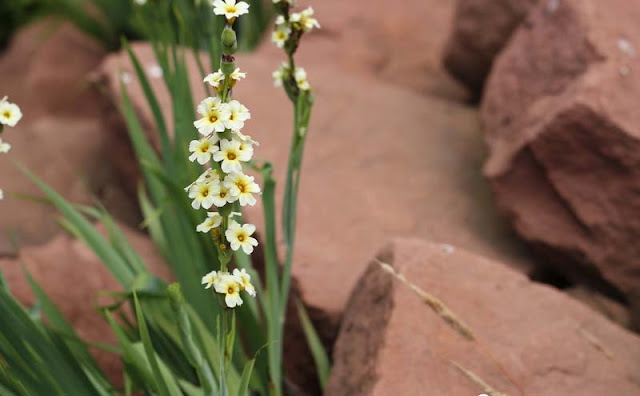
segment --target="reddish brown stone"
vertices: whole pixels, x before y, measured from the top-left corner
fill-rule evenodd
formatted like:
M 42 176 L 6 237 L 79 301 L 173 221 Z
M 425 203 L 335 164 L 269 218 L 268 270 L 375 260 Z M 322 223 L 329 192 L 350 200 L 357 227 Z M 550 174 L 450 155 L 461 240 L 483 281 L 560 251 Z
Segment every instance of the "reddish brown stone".
M 640 29 L 640 3 L 617 0 L 606 2 L 565 0 L 551 11 L 545 1 L 530 14 L 528 25 L 520 28 L 496 62 L 485 91 L 482 113 L 490 155 L 485 171 L 493 184 L 499 204 L 510 217 L 518 233 L 544 253 L 549 263 L 575 280 L 591 283 L 622 301 L 631 303 L 636 327 L 640 321 L 640 113 L 636 110 L 640 99 L 640 60 L 638 56 Z
M 444 52 L 444 64 L 447 70 L 457 79 L 465 84 L 473 93 L 476 97 L 480 96 L 486 79 L 489 74 L 494 59 L 506 44 L 515 30 L 538 0 L 458 0 L 453 23 L 453 30 L 450 36 Z
M 397 239 L 381 252 L 359 280 L 348 304 L 334 353 L 334 365 L 325 394 L 333 396 L 368 395 L 461 395 L 496 394 L 562 396 L 637 395 L 640 391 L 640 338 L 612 323 L 600 315 L 553 288 L 530 282 L 527 278 L 502 264 L 461 250 L 446 253 L 439 245 L 412 239 Z M 432 309 L 415 290 L 398 281 L 380 267 L 379 262 L 390 264 L 420 291 L 431 294 L 471 331 L 475 340 L 465 338 Z M 472 373 L 495 393 L 463 373 L 460 368 Z
M 12 145 L 11 152 L 0 156 L 0 187 L 4 190 L 5 198 L 0 204 L 0 255 L 15 255 L 16 247 L 44 243 L 61 230 L 50 206 L 30 201 L 15 195 L 42 196 L 40 191 L 13 162 L 19 162 L 72 202 L 87 204 L 94 203 L 97 198 L 116 216 L 131 224 L 139 222 L 140 216 L 131 194 L 121 188 L 122 174 L 112 163 L 111 155 L 116 147 L 128 146 L 128 141 L 115 136 L 100 118 L 103 108 L 100 96 L 91 86 L 87 77 L 101 61 L 105 53 L 99 44 L 67 25 L 53 29 L 46 21 L 28 27 L 14 36 L 10 46 L 0 59 L 0 98 L 6 95 L 22 108 L 23 118 L 15 128 L 6 128 L 1 137 Z

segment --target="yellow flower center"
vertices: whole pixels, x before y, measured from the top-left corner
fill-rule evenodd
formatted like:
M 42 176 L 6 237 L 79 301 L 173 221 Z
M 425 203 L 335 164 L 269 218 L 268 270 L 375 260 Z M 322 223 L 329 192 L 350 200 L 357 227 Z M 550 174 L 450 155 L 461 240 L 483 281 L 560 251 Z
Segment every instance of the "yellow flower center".
M 233 5 L 227 5 L 225 9 L 226 13 L 236 13 L 236 7 Z
M 232 161 L 236 159 L 237 158 L 236 154 L 232 152 L 228 152 L 227 155 L 227 159 Z
M 242 182 L 239 182 L 235 184 L 241 193 L 244 193 L 246 189 L 246 185 Z
M 240 242 L 244 242 L 245 240 L 245 236 L 243 234 L 239 234 L 237 237 L 238 241 Z
M 209 143 L 203 143 L 200 147 L 200 151 L 203 153 L 209 152 L 208 151 L 210 147 Z
M 227 194 L 225 191 L 221 191 L 219 195 L 221 198 L 225 198 Z
M 227 292 L 227 294 L 234 294 L 235 291 L 233 287 L 231 286 L 229 286 Z
M 215 123 L 218 119 L 218 118 L 216 114 L 212 114 L 209 116 L 209 120 L 211 123 Z
M 6 111 L 3 113 L 3 117 L 8 118 L 12 117 L 11 116 L 11 113 L 8 111 Z

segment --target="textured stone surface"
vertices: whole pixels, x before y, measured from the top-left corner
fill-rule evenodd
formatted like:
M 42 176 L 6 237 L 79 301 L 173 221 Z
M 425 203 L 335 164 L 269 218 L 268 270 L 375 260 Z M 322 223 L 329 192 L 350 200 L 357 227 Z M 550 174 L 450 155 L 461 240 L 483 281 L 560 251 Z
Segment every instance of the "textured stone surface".
M 596 293 L 588 288 L 581 285 L 566 289 L 566 293 L 581 302 L 600 313 L 610 320 L 625 328 L 632 329 L 631 316 L 629 309 L 618 302 L 611 299 L 601 294 Z
M 439 245 L 412 239 L 398 239 L 385 248 L 370 265 L 354 290 L 348 305 L 334 352 L 334 366 L 325 394 L 333 396 L 349 395 L 474 395 L 491 392 L 458 369 L 456 364 L 471 373 L 495 390 L 509 395 L 594 396 L 609 394 L 633 396 L 640 392 L 640 337 L 621 328 L 555 289 L 530 282 L 526 277 L 497 262 L 460 250 L 448 253 Z M 378 260 L 389 264 L 417 288 L 434 296 L 472 330 L 476 340 L 468 341 L 437 315 L 413 289 L 396 280 L 379 266 Z
M 444 52 L 444 65 L 449 72 L 471 90 L 476 97 L 480 96 L 486 79 L 490 71 L 494 59 L 506 44 L 514 31 L 525 18 L 529 11 L 539 0 L 458 0 L 453 21 L 451 33 Z M 549 1 L 551 8 L 557 0 Z
M 5 129 L 2 139 L 12 144 L 11 152 L 0 156 L 0 187 L 5 191 L 5 198 L 0 205 L 0 256 L 15 254 L 14 240 L 20 246 L 43 243 L 47 241 L 60 230 L 51 207 L 17 197 L 11 193 L 41 196 L 39 189 L 13 164 L 14 160 L 22 164 L 71 201 L 81 203 L 92 203 L 97 197 L 116 216 L 134 225 L 139 219 L 136 206 L 121 187 L 121 175 L 111 163 L 111 148 L 126 145 L 128 141 L 116 138 L 100 119 L 103 108 L 99 94 L 91 88 L 86 76 L 99 64 L 104 54 L 101 46 L 68 26 L 52 30 L 46 22 L 26 28 L 15 36 L 10 46 L 0 59 L 0 97 L 6 95 L 22 108 L 23 118 L 16 127 Z
M 121 291 L 122 289 L 103 264 L 84 243 L 65 235 L 59 235 L 45 245 L 24 248 L 16 259 L 0 259 L 0 269 L 5 276 L 12 294 L 24 305 L 29 306 L 35 301 L 23 271 L 23 266 L 32 274 L 34 278 L 58 307 L 82 339 L 91 342 L 118 344 L 109 326 L 96 309 L 98 302 L 98 291 Z M 156 251 L 153 243 L 145 236 L 120 224 L 127 239 L 152 273 L 164 279 L 169 279 L 169 271 Z M 96 349 L 92 351 L 99 363 L 114 383 L 122 384 L 122 369 L 119 356 Z M 97 228 L 104 233 L 103 226 Z
M 541 251 L 554 266 L 575 280 L 592 283 L 611 295 L 631 304 L 637 327 L 640 322 L 640 117 L 637 105 L 640 101 L 640 41 L 640 3 L 617 0 L 606 2 L 565 0 L 552 11 L 544 3 L 530 13 L 528 23 L 521 27 L 496 62 L 485 91 L 481 114 L 491 155 L 484 171 L 492 182 L 499 204 L 510 217 L 517 231 Z

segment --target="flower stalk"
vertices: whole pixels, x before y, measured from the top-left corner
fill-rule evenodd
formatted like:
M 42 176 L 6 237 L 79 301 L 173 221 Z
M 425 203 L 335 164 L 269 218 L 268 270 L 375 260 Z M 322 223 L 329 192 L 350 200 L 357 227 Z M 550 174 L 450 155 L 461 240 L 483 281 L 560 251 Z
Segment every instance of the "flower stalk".
M 277 260 L 276 244 L 268 242 L 265 246 L 265 253 L 267 268 L 267 291 L 269 292 L 272 311 L 267 316 L 269 339 L 275 341 L 268 346 L 269 368 L 273 388 L 272 394 L 282 395 L 282 362 L 284 326 L 288 298 L 290 290 L 295 238 L 297 202 L 300 178 L 301 165 L 314 98 L 304 68 L 296 66 L 294 55 L 304 34 L 320 26 L 313 16 L 314 10 L 310 7 L 300 12 L 292 12 L 293 0 L 273 0 L 276 13 L 276 25 L 271 41 L 285 52 L 287 59 L 273 74 L 275 86 L 282 86 L 293 105 L 294 112 L 293 131 L 288 162 L 282 213 L 282 221 L 285 250 L 285 262 L 281 270 Z M 264 204 L 265 223 L 269 224 L 268 220 L 274 218 L 274 207 Z M 270 167 L 266 167 L 263 171 L 265 190 L 268 182 L 272 181 Z M 275 228 L 270 230 L 275 234 Z M 280 277 L 275 274 L 281 273 Z

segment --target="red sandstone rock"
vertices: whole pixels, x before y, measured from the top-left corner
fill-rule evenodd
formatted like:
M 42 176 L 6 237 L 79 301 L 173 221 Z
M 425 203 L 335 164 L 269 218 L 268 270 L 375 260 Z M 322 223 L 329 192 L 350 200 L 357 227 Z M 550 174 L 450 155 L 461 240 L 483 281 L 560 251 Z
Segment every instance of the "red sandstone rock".
M 15 254 L 14 241 L 20 246 L 46 242 L 60 230 L 50 207 L 16 197 L 12 193 L 41 196 L 40 190 L 14 165 L 14 160 L 22 164 L 71 201 L 88 204 L 99 198 L 113 214 L 133 225 L 140 220 L 134 199 L 121 188 L 122 175 L 111 163 L 112 148 L 126 146 L 128 141 L 117 138 L 102 122 L 100 116 L 103 109 L 100 96 L 90 85 L 86 77 L 102 59 L 104 52 L 100 45 L 76 30 L 66 26 L 52 31 L 45 22 L 25 28 L 15 36 L 10 46 L 0 59 L 0 97 L 6 95 L 22 108 L 23 118 L 15 128 L 6 128 L 2 138 L 13 146 L 8 154 L 0 156 L 0 187 L 4 190 L 5 198 L 0 204 L 0 256 Z
M 29 306 L 35 302 L 21 266 L 26 268 L 62 312 L 82 339 L 92 342 L 118 344 L 110 327 L 96 309 L 98 302 L 97 295 L 98 291 L 121 291 L 122 289 L 104 265 L 84 243 L 65 235 L 61 235 L 42 246 L 24 248 L 17 259 L 0 259 L 0 269 L 5 276 L 12 294 L 23 304 Z M 169 271 L 149 238 L 120 224 L 127 239 L 152 273 L 166 280 L 170 279 Z M 96 358 L 111 380 L 118 384 L 122 382 L 122 367 L 117 355 L 94 349 Z M 104 232 L 103 227 L 97 227 Z
M 551 10 L 546 1 L 531 13 L 527 24 L 521 27 L 496 62 L 485 91 L 482 114 L 490 155 L 485 171 L 492 183 L 500 206 L 510 217 L 517 232 L 543 253 L 549 262 L 575 280 L 592 282 L 612 295 L 631 303 L 636 327 L 640 322 L 640 137 L 640 51 L 640 3 L 618 0 L 605 2 L 565 0 Z
M 458 0 L 453 23 L 453 28 L 444 52 L 444 64 L 447 70 L 456 78 L 465 84 L 476 96 L 480 96 L 486 79 L 490 71 L 494 59 L 506 44 L 515 30 L 538 0 Z
M 461 395 L 496 394 L 464 374 L 460 367 L 471 373 L 495 391 L 510 395 L 581 396 L 621 395 L 632 396 L 640 393 L 640 338 L 616 325 L 553 288 L 533 283 L 520 274 L 497 262 L 460 250 L 450 253 L 444 252 L 439 245 L 412 239 L 397 239 L 380 253 L 357 283 L 349 302 L 334 351 L 334 365 L 325 394 L 333 396 L 370 395 Z M 418 288 L 434 296 L 471 330 L 476 340 L 471 341 L 463 337 L 434 312 L 416 292 L 381 269 L 376 260 L 388 263 Z

